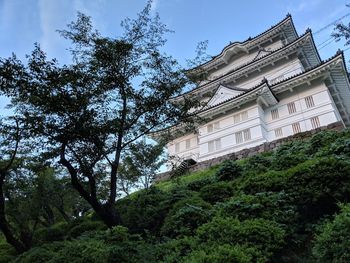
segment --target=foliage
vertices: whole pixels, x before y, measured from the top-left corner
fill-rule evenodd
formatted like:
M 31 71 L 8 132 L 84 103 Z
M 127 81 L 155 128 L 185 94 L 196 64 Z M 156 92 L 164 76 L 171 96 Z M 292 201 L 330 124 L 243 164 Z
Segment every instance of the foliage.
M 180 236 L 191 236 L 198 227 L 199 226 L 207 222 L 210 218 L 210 210 L 211 206 L 200 198 L 196 196 L 192 197 L 186 198 L 175 203 L 173 207 L 169 212 L 165 220 L 161 230 L 161 234 L 165 236 L 173 238 Z
M 220 169 L 216 174 L 216 177 L 221 181 L 230 181 L 240 176 L 242 172 L 242 169 L 236 162 L 232 161 L 225 161 Z
M 225 182 L 217 182 L 205 186 L 201 188 L 199 192 L 201 197 L 206 201 L 212 204 L 214 204 L 218 202 L 221 202 L 227 199 L 233 195 L 233 189 L 231 185 L 229 183 Z
M 342 262 L 349 262 L 350 260 L 350 205 L 341 205 L 341 212 L 335 216 L 333 220 L 325 224 L 321 228 L 321 232 L 315 237 L 314 246 L 312 252 L 313 255 L 318 262 L 335 262 L 333 263 Z
M 262 253 L 254 260 L 259 261 L 266 261 L 272 258 L 273 254 L 282 248 L 284 243 L 285 232 L 278 224 L 273 221 L 262 219 L 252 219 L 241 221 L 237 219 L 228 217 L 227 218 L 221 217 L 215 217 L 212 221 L 201 226 L 197 230 L 197 236 L 200 244 L 206 243 L 211 245 L 218 244 L 223 244 L 240 245 L 254 248 L 257 252 Z
M 150 231 L 155 232 L 159 231 L 164 220 L 166 213 L 170 207 L 170 204 L 164 201 L 168 198 L 167 197 L 166 193 L 152 186 L 151 188 L 143 190 L 138 193 L 131 198 L 126 198 L 117 202 L 117 207 L 121 213 L 122 219 L 122 224 L 130 229 L 131 233 L 142 233 L 145 231 Z
M 252 194 L 242 194 L 233 197 L 226 202 L 217 204 L 215 208 L 216 214 L 222 217 L 236 217 L 240 220 L 245 220 L 255 218 L 263 218 L 268 220 L 272 220 L 281 224 L 281 226 L 290 226 L 297 222 L 298 215 L 296 206 L 292 204 L 289 195 L 282 191 L 283 192 L 263 192 Z
M 232 246 L 232 245 L 225 244 L 223 245 L 211 246 L 196 250 L 192 252 L 184 258 L 183 262 L 192 263 L 220 263 L 225 262 L 246 263 L 253 262 L 253 255 L 257 253 L 253 248 L 248 248 L 237 245 Z
M 55 59 L 49 60 L 39 45 L 35 45 L 34 49 L 25 62 L 20 61 L 15 55 L 9 58 L 0 58 L 0 94 L 10 97 L 12 101 L 11 106 L 28 131 L 27 141 L 35 140 L 36 152 L 43 152 L 59 163 L 71 177 L 72 186 L 84 198 L 109 228 L 121 223 L 121 216 L 115 205 L 117 198 L 117 185 L 123 161 L 127 164 L 132 157 L 132 165 L 137 166 L 141 165 L 138 161 L 140 156 L 129 157 L 128 154 L 137 154 L 132 149 L 137 149 L 142 138 L 148 133 L 180 123 L 186 124 L 185 130 L 191 129 L 195 116 L 187 113 L 199 103 L 189 96 L 183 99 L 181 103 L 173 103 L 171 98 L 181 94 L 183 90 L 193 84 L 192 79 L 186 74 L 186 70 L 173 58 L 162 51 L 166 40 L 165 35 L 171 31 L 160 20 L 158 15 L 153 16 L 151 10 L 152 2 L 148 1 L 146 6 L 135 19 L 125 19 L 122 23 L 122 34 L 114 38 L 101 36 L 93 27 L 90 17 L 79 13 L 76 21 L 69 24 L 67 29 L 59 31 L 60 35 L 72 43 L 71 52 L 73 62 L 69 65 L 62 65 Z M 152 167 L 151 171 L 136 172 L 135 174 L 148 177 L 154 172 Z M 145 182 L 148 187 L 149 177 Z

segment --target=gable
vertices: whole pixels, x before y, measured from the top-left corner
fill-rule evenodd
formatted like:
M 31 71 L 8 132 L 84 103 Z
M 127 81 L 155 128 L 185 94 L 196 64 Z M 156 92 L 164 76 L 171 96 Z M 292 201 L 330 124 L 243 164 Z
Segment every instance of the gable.
M 224 86 L 222 85 L 220 85 L 217 89 L 215 93 L 208 102 L 206 106 L 208 107 L 216 105 L 222 102 L 232 98 L 244 92 L 244 91 L 232 89 Z

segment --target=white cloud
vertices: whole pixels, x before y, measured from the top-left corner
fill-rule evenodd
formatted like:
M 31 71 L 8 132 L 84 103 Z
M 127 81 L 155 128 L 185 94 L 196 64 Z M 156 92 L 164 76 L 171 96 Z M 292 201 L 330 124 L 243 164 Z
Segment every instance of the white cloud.
M 86 0 L 76 0 L 72 1 L 68 0 L 38 0 L 38 4 L 40 19 L 41 36 L 40 41 L 43 50 L 51 57 L 59 57 L 62 62 L 67 62 L 68 54 L 66 50 L 69 45 L 69 43 L 60 36 L 57 31 L 59 29 L 65 29 L 67 24 L 76 19 L 76 15 L 78 11 L 82 12 L 92 17 L 94 26 L 97 26 L 100 14 L 104 6 L 105 0 L 88 1 Z
M 159 0 L 152 0 L 151 5 L 151 12 L 154 13 L 157 11 L 159 4 Z

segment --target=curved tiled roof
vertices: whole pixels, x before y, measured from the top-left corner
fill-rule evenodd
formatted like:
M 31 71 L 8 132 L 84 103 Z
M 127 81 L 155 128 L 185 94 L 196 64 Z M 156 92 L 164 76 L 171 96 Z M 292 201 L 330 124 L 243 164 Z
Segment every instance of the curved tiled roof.
M 312 41 L 316 51 L 317 51 L 313 38 L 312 34 L 310 29 L 307 29 L 305 33 L 298 38 L 288 44 L 276 49 L 271 52 L 264 55 L 253 61 L 248 62 L 236 68 L 217 78 L 208 82 L 201 86 L 199 86 L 191 90 L 187 91 L 182 94 L 175 97 L 173 98 L 178 98 L 184 95 L 200 89 L 214 82 L 224 78 L 230 74 L 237 71 L 242 69 L 247 66 L 262 60 L 263 59 L 269 56 L 271 56 L 275 54 L 283 49 L 287 48 L 293 45 L 297 42 L 301 40 L 303 38 L 308 34 L 310 34 Z M 317 52 L 317 55 L 320 61 L 321 61 L 319 53 Z
M 253 41 L 277 28 L 281 25 L 285 23 L 290 20 L 292 22 L 291 24 L 296 35 L 297 35 L 297 32 L 294 26 L 291 15 L 289 14 L 287 14 L 285 18 L 283 20 L 272 26 L 270 28 L 259 34 L 254 37 L 250 37 L 247 39 L 241 42 L 240 41 L 236 41 L 229 44 L 225 47 L 222 50 L 218 55 L 212 57 L 212 59 L 196 67 L 197 68 L 204 66 L 211 63 L 215 60 L 224 55 L 225 52 L 230 48 L 236 46 L 245 45 L 249 42 Z
M 337 53 L 328 59 L 323 61 L 317 65 L 306 70 L 304 72 L 298 73 L 280 81 L 273 84 L 272 85 L 268 84 L 268 81 L 264 78 L 261 83 L 257 84 L 257 85 L 234 97 L 230 98 L 215 105 L 205 108 L 203 108 L 191 114 L 191 115 L 195 115 L 220 106 L 226 103 L 234 100 L 260 88 L 264 85 L 268 85 L 266 86 L 271 90 L 273 89 L 272 88 L 281 84 L 287 82 L 292 79 L 305 75 L 311 71 L 321 67 L 325 64 L 329 62 L 338 57 L 341 57 L 345 68 L 346 70 L 346 65 L 343 54 L 343 51 L 339 50 L 338 49 Z M 171 126 L 152 132 L 152 134 L 155 134 L 169 129 L 174 127 L 178 125 L 179 124 L 176 124 Z M 348 74 L 346 74 L 349 80 L 350 80 Z
M 197 114 L 221 105 L 237 98 L 243 96 L 252 91 L 257 89 L 262 86 L 265 81 L 269 88 L 273 88 L 273 87 L 297 77 L 302 76 L 300 75 L 305 75 L 309 72 L 320 67 L 339 56 L 341 56 L 344 62 L 344 60 L 343 51 L 338 51 L 335 55 L 326 60 L 323 61 L 317 65 L 306 70 L 300 73 L 298 73 L 280 81 L 273 84 L 272 85 L 268 84 L 266 79 L 262 82 L 243 93 L 214 105 L 211 106 L 207 108 L 199 110 L 200 111 L 194 112 Z

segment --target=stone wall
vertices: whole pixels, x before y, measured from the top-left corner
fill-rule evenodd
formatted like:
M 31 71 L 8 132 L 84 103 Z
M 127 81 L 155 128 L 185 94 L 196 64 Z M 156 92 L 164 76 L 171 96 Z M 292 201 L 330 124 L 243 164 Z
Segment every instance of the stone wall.
M 316 129 L 300 133 L 287 137 L 282 138 L 274 141 L 268 142 L 248 149 L 244 149 L 240 151 L 215 158 L 201 162 L 195 164 L 189 167 L 188 171 L 192 172 L 201 170 L 206 169 L 214 165 L 221 163 L 226 160 L 235 160 L 253 156 L 254 154 L 270 151 L 278 147 L 284 143 L 296 140 L 300 140 L 308 138 L 317 133 L 324 130 L 332 130 L 339 131 L 344 129 L 344 126 L 342 122 L 336 122 Z M 165 180 L 170 178 L 173 171 L 158 174 L 154 181 L 157 182 Z

